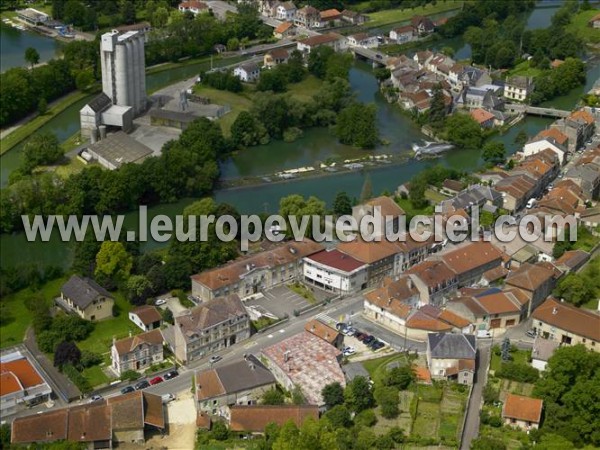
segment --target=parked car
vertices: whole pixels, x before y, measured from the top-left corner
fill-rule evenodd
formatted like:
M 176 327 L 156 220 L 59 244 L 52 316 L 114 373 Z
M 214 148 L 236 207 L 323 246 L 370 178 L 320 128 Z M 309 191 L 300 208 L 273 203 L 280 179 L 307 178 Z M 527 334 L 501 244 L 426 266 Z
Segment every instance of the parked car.
M 349 356 L 355 353 L 356 351 L 354 347 L 350 346 L 349 346 L 343 349 L 343 355 L 345 356 Z
M 362 332 L 358 332 L 355 336 L 358 340 L 362 342 L 368 336 L 367 334 Z
M 95 395 L 94 395 L 90 398 L 90 402 L 95 402 L 100 401 L 104 398 L 101 395 L 97 394 Z
M 168 393 L 161 396 L 161 398 L 163 403 L 167 403 L 172 401 L 175 400 L 175 396 L 171 393 Z
M 164 299 L 157 299 L 155 302 L 155 306 L 159 306 L 164 305 L 168 302 Z
M 370 346 L 373 351 L 376 351 L 384 347 L 386 345 L 382 342 L 377 340 L 373 342 L 372 342 Z
M 210 357 L 209 362 L 212 364 L 217 362 L 221 360 L 222 358 L 222 356 L 216 355 Z
M 150 385 L 155 385 L 163 382 L 164 381 L 162 377 L 158 376 L 156 376 L 150 380 Z
M 353 336 L 356 332 L 357 331 L 355 328 L 351 327 L 346 327 L 342 332 L 342 334 L 349 336 Z
M 528 337 L 535 338 L 536 334 L 534 330 L 529 330 L 525 333 Z
M 121 394 L 125 394 L 136 391 L 135 390 L 134 387 L 130 386 L 127 386 L 120 390 Z
M 135 387 L 134 385 L 135 390 L 141 390 L 149 387 L 150 385 L 147 380 L 143 380 L 135 384 Z
M 168 372 L 164 375 L 164 379 L 167 380 L 169 380 L 178 376 L 179 374 L 177 370 L 173 370 L 169 372 Z
M 363 343 L 367 345 L 369 344 L 376 339 L 375 337 L 371 335 L 366 335 L 368 336 L 364 338 Z

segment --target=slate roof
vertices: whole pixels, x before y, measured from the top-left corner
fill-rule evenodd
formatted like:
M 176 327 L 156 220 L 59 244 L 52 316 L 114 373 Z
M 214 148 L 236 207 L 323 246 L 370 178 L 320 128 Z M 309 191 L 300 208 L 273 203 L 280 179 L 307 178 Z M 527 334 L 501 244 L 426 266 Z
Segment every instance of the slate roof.
M 67 297 L 76 305 L 83 309 L 87 308 L 94 300 L 101 296 L 113 299 L 111 294 L 105 289 L 99 285 L 93 280 L 86 277 L 81 277 L 78 275 L 72 275 L 70 279 L 62 286 L 61 291 L 65 297 Z
M 98 113 L 104 110 L 112 104 L 111 100 L 105 93 L 101 93 L 93 99 L 87 104 L 94 112 Z
M 435 333 L 428 333 L 428 347 L 430 350 L 432 358 L 449 359 L 475 359 L 476 355 L 476 345 L 475 336 L 470 334 Z
M 182 315 L 175 318 L 175 326 L 181 330 L 182 334 L 186 340 L 206 329 L 223 322 L 231 318 L 243 316 L 247 314 L 245 308 L 237 294 L 230 295 L 216 298 L 187 311 Z
M 253 355 L 249 355 L 246 359 L 234 362 L 220 367 L 207 370 L 198 373 L 196 377 L 197 393 L 197 399 L 201 401 L 223 395 L 228 395 L 240 392 L 271 384 L 276 382 L 275 378 L 262 362 Z

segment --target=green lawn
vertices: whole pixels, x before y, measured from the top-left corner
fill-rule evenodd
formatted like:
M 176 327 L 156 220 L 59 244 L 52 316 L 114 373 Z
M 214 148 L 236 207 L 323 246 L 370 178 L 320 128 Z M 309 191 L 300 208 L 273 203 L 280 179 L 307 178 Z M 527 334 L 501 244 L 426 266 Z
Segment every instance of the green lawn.
M 124 297 L 121 293 L 115 293 L 115 311 L 117 316 L 111 319 L 96 322 L 94 330 L 88 338 L 77 343 L 79 348 L 103 354 L 110 351 L 113 337 L 119 339 L 127 337 L 130 333 L 137 334 L 142 331 L 128 319 L 128 313 L 133 307 Z
M 313 97 L 319 90 L 323 82 L 317 78 L 313 75 L 308 75 L 306 79 L 298 83 L 288 85 L 288 92 L 295 98 L 300 101 L 306 102 L 311 101 Z
M 449 197 L 441 193 L 436 190 L 430 188 L 425 191 L 425 197 L 429 200 L 433 202 L 438 203 L 449 198 Z
M 597 245 L 600 240 L 597 236 L 595 236 L 586 228 L 580 225 L 577 230 L 577 241 L 573 243 L 573 250 L 581 250 L 589 252 Z
M 361 362 L 369 374 L 371 378 L 375 383 L 379 383 L 380 378 L 383 373 L 387 368 L 389 364 L 393 362 L 398 362 L 401 366 L 409 364 L 409 361 L 405 355 L 400 353 L 396 353 L 391 355 L 373 359 L 368 360 Z
M 238 94 L 227 91 L 218 90 L 199 84 L 194 87 L 195 94 L 207 97 L 210 99 L 212 103 L 223 105 L 228 105 L 231 107 L 231 111 L 218 120 L 225 135 L 230 136 L 231 127 L 240 112 L 249 110 L 252 104 L 251 96 L 247 93 Z
M 600 31 L 589 26 L 588 23 L 590 19 L 600 12 L 597 8 L 592 10 L 580 12 L 573 17 L 570 24 L 567 27 L 567 31 L 572 32 L 585 41 L 592 43 L 600 43 Z
M 0 334 L 2 338 L 0 341 L 0 348 L 8 347 L 22 342 L 27 328 L 30 325 L 32 318 L 30 311 L 25 307 L 25 300 L 29 297 L 36 294 L 32 289 L 28 288 L 7 296 L 2 299 L 3 310 L 2 308 L 3 319 L 2 326 L 0 326 Z M 44 298 L 49 301 L 60 294 L 60 288 L 67 278 L 60 278 L 45 284 L 40 291 Z
M 94 366 L 83 370 L 82 374 L 88 381 L 92 387 L 94 387 L 109 383 L 111 380 L 106 375 L 103 371 L 101 366 Z
M 437 436 L 440 424 L 440 416 L 441 416 L 439 403 L 434 403 L 423 401 L 419 401 L 418 408 L 411 435 L 416 436 L 430 438 L 436 438 Z
M 420 209 L 414 208 L 410 200 L 411 199 L 405 199 L 399 198 L 395 201 L 406 213 L 408 218 L 411 218 L 417 215 L 431 215 L 434 211 L 434 207 L 430 205 L 425 208 Z
M 509 76 L 513 76 L 520 75 L 518 76 L 536 77 L 540 75 L 542 71 L 537 68 L 531 67 L 531 61 L 523 61 L 509 71 Z
M 515 363 L 529 364 L 528 359 L 531 352 L 527 350 L 519 350 L 510 353 Z M 492 356 L 490 368 L 495 371 L 495 372 L 499 370 L 502 363 L 501 355 L 496 355 L 492 350 Z
M 413 16 L 418 15 L 427 16 L 457 9 L 462 7 L 463 1 L 452 0 L 448 0 L 443 2 L 438 2 L 435 4 L 429 4 L 415 8 L 409 9 L 401 9 L 399 8 L 379 11 L 367 14 L 370 20 L 365 24 L 368 28 L 372 28 L 403 21 L 410 20 Z

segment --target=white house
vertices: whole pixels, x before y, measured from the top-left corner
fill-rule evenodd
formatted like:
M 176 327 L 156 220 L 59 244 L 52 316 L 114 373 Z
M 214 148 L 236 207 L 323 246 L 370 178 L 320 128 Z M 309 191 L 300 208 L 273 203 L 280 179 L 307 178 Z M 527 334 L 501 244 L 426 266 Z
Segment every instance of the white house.
M 415 37 L 414 29 L 411 25 L 407 25 L 402 27 L 396 28 L 389 32 L 389 39 L 398 43 L 403 43 L 412 41 Z
M 234 75 L 238 77 L 241 81 L 248 82 L 253 82 L 257 80 L 260 76 L 260 69 L 258 65 L 252 62 L 248 62 L 240 65 L 234 69 Z
M 550 137 L 544 138 L 538 138 L 531 141 L 524 145 L 522 153 L 523 153 L 525 157 L 533 155 L 538 153 L 546 149 L 552 150 L 558 156 L 561 166 L 565 161 L 565 157 L 567 150 L 564 146 L 558 143 L 555 139 Z
M 160 328 L 162 320 L 162 316 L 156 307 L 149 305 L 143 305 L 129 312 L 129 320 L 131 321 L 143 331 L 150 331 L 157 328 Z
M 368 273 L 367 269 L 368 265 L 352 257 L 334 249 L 335 250 L 324 250 L 304 258 L 303 270 L 304 280 L 309 283 L 323 289 L 341 293 L 355 292 L 366 287 Z
M 534 88 L 533 79 L 528 77 L 520 76 L 515 76 L 506 80 L 504 92 L 504 95 L 507 99 L 522 102 L 526 101 L 530 94 L 533 92 Z
M 358 33 L 348 36 L 348 45 L 351 47 L 378 48 L 378 40 L 376 36 L 369 36 L 368 33 Z
M 179 4 L 178 9 L 180 12 L 184 12 L 188 11 L 195 15 L 200 13 L 209 11 L 209 7 L 206 3 L 199 1 L 193 0 L 191 1 L 184 1 Z
M 276 17 L 278 20 L 287 21 L 289 22 L 294 20 L 297 9 L 293 2 L 290 1 L 279 4 L 276 9 Z
M 334 49 L 335 52 L 347 49 L 348 43 L 347 38 L 336 33 L 327 33 L 325 34 L 319 34 L 297 42 L 297 48 L 300 52 L 309 53 L 314 49 L 321 46 L 328 46 Z

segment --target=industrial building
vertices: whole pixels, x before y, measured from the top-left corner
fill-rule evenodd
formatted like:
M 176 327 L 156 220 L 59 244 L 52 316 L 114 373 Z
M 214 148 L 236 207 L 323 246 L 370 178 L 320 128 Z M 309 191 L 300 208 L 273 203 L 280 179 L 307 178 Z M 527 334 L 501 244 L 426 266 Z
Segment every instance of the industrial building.
M 95 142 L 101 126 L 110 126 L 117 127 L 127 132 L 132 128 L 133 118 L 141 114 L 146 108 L 147 101 L 146 96 L 144 42 L 144 33 L 140 31 L 129 31 L 122 34 L 117 30 L 102 34 L 100 47 L 102 75 L 102 88 L 103 92 L 80 110 L 81 134 Z

